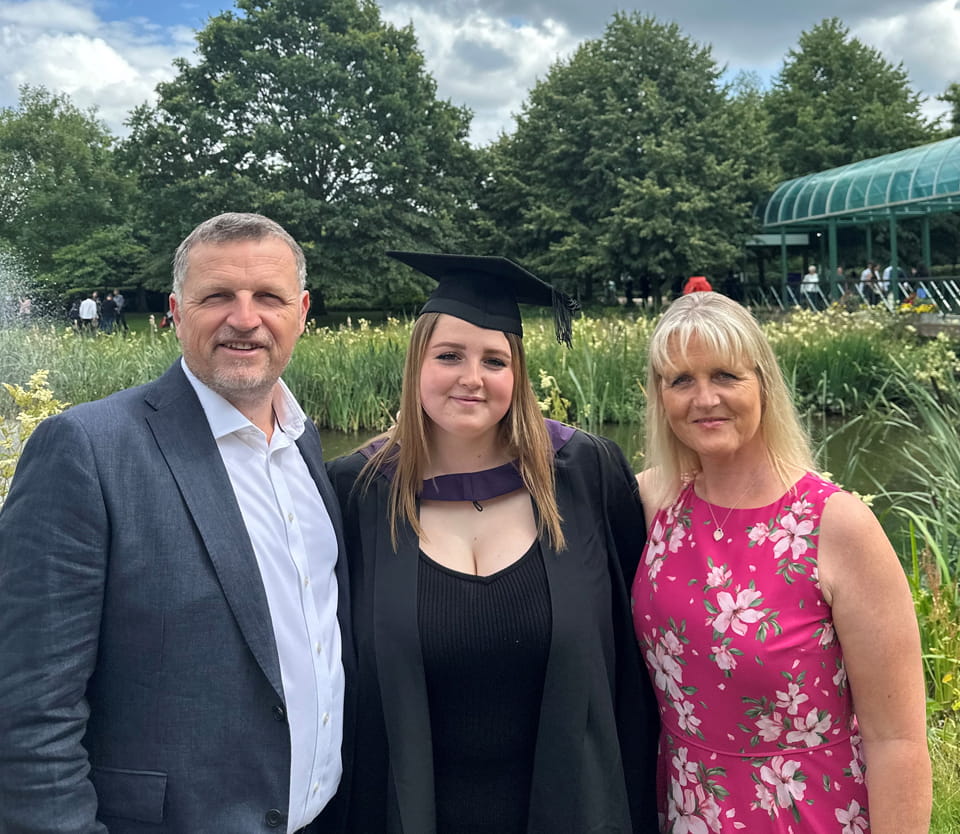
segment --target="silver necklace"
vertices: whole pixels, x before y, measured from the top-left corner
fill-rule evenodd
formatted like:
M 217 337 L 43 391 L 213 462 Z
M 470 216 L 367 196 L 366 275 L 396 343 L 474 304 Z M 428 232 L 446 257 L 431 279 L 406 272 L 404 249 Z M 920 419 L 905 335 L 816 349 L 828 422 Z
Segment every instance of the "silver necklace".
M 737 509 L 739 505 L 746 496 L 750 490 L 755 484 L 757 480 L 753 480 L 748 485 L 735 504 L 729 508 L 722 524 L 717 522 L 716 516 L 714 515 L 711 502 L 704 500 L 706 504 L 715 528 L 712 534 L 713 539 L 717 542 L 721 541 L 725 537 L 724 528 L 733 511 Z

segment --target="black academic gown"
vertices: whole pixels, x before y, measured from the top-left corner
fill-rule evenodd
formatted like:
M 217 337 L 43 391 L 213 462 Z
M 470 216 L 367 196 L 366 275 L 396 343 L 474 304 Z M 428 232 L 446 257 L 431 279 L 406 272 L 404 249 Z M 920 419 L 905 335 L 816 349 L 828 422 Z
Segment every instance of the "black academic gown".
M 635 481 L 621 451 L 612 442 L 578 431 L 555 453 L 557 497 L 568 547 L 560 553 L 540 541 L 552 605 L 552 630 L 535 757 L 528 828 L 529 834 L 656 833 L 655 765 L 658 724 L 656 703 L 634 639 L 628 591 L 646 535 Z M 433 834 L 436 830 L 430 719 L 417 616 L 418 542 L 408 523 L 401 526 L 397 553 L 392 548 L 387 517 L 389 479 L 377 476 L 365 493 L 354 485 L 366 458 L 359 452 L 327 464 L 343 510 L 351 586 L 354 638 L 359 660 L 355 761 L 351 790 L 349 831 L 362 834 Z

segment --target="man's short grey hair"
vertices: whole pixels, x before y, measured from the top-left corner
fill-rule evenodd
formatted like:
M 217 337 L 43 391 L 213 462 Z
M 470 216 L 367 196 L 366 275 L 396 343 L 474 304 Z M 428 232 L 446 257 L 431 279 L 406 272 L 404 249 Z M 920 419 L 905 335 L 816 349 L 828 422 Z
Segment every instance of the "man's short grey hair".
M 174 255 L 172 292 L 179 301 L 181 297 L 182 289 L 187 273 L 189 253 L 195 245 L 204 243 L 221 244 L 236 241 L 252 240 L 257 241 L 267 238 L 274 237 L 284 241 L 294 254 L 300 291 L 304 290 L 306 285 L 306 261 L 302 248 L 284 228 L 272 220 L 260 214 L 231 212 L 218 215 L 202 222 L 180 243 Z

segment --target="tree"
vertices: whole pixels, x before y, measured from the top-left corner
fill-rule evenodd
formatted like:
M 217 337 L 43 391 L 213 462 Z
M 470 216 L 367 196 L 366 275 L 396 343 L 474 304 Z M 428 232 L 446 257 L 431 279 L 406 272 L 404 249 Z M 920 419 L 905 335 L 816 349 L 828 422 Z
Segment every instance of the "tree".
M 131 184 L 114 167 L 112 136 L 93 110 L 81 112 L 65 94 L 52 93 L 42 87 L 22 86 L 18 108 L 0 109 L 0 240 L 6 241 L 36 276 L 40 288 L 61 292 L 73 285 L 70 280 L 56 281 L 52 277 L 57 268 L 57 255 L 63 248 L 77 245 L 99 230 L 122 222 L 127 211 Z M 113 278 L 104 275 L 103 282 L 108 283 Z
M 920 112 L 921 99 L 912 89 L 902 64 L 892 65 L 875 49 L 850 36 L 838 17 L 823 21 L 800 35 L 798 48 L 789 52 L 767 98 L 771 131 L 785 179 L 805 175 L 922 144 L 936 138 Z
M 489 241 L 502 246 L 547 278 L 573 284 L 582 298 L 593 298 L 597 280 L 639 284 L 711 269 L 725 270 L 737 260 L 744 232 L 753 226 L 752 205 L 760 190 L 757 169 L 747 153 L 754 136 L 735 120 L 738 112 L 718 80 L 721 73 L 708 50 L 684 36 L 677 26 L 634 13 L 614 15 L 602 38 L 585 42 L 569 60 L 555 64 L 529 94 L 513 135 L 502 137 L 487 151 L 491 174 L 484 180 L 479 202 L 486 218 L 481 230 Z
M 158 86 L 159 104 L 138 108 L 131 117 L 132 132 L 123 154 L 138 175 L 144 200 L 143 215 L 151 232 L 150 249 L 159 262 L 198 221 L 225 210 L 256 211 L 269 215 L 286 227 L 305 248 L 315 304 L 325 296 L 339 303 L 392 303 L 422 296 L 425 284 L 383 256 L 387 248 L 453 248 L 461 238 L 475 156 L 467 141 L 470 113 L 436 98 L 436 83 L 428 76 L 411 27 L 399 29 L 382 22 L 374 0 L 237 0 L 238 12 L 227 11 L 211 19 L 198 36 L 198 61 L 194 66 L 179 58 L 176 79 Z M 151 275 L 153 286 L 170 285 L 167 270 Z
M 960 135 L 960 83 L 956 82 L 951 82 L 943 93 L 936 99 L 950 105 L 949 122 L 949 126 L 946 132 L 947 136 L 953 136 Z

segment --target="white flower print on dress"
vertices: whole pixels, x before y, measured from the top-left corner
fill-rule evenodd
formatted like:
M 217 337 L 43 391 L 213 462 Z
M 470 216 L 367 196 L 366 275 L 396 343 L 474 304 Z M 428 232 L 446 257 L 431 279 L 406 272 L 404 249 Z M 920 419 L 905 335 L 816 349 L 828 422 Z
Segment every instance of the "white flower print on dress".
M 760 778 L 774 790 L 777 805 L 781 808 L 792 808 L 796 814 L 795 803 L 802 800 L 806 789 L 805 776 L 800 768 L 800 762 L 795 760 L 788 760 L 781 756 L 774 756 L 767 765 L 760 766 Z
M 803 743 L 808 747 L 814 747 L 826 741 L 826 734 L 833 722 L 829 713 L 818 713 L 817 708 L 812 708 L 805 716 L 801 716 L 793 721 L 793 729 L 787 733 L 786 739 L 789 744 Z
M 724 587 L 730 580 L 732 576 L 732 571 L 725 565 L 720 566 L 711 566 L 706 578 L 706 583 L 707 587 L 714 588 Z
M 693 715 L 694 705 L 691 701 L 685 701 L 681 700 L 673 703 L 674 708 L 678 714 L 677 721 L 679 727 L 686 732 L 696 735 L 703 736 L 698 727 L 702 723 L 701 719 Z
M 693 790 L 681 788 L 678 784 L 674 782 L 668 809 L 668 817 L 671 823 L 670 830 L 674 834 L 710 834 L 705 820 L 697 814 L 697 800 Z
M 765 543 L 771 532 L 767 524 L 763 522 L 759 522 L 748 529 L 748 538 L 752 546 L 755 545 L 761 545 Z
M 699 805 L 699 810 L 708 827 L 711 832 L 721 832 L 721 825 L 720 816 L 721 810 L 718 803 L 713 795 L 706 792 L 701 785 L 698 784 L 695 789 Z
M 668 546 L 669 553 L 677 553 L 686 537 L 686 529 L 680 524 L 676 524 L 670 531 Z
M 772 742 L 778 740 L 782 734 L 784 729 L 783 718 L 780 713 L 775 712 L 771 715 L 761 715 L 756 722 L 756 726 L 759 732 L 760 737 L 766 742 Z
M 792 504 L 790 506 L 790 512 L 799 518 L 804 516 L 812 510 L 814 505 L 806 500 L 805 496 L 797 500 Z
M 665 530 L 660 521 L 656 519 L 647 545 L 644 560 L 645 563 L 648 567 L 648 576 L 651 582 L 655 580 L 663 563 L 662 555 L 664 554 L 666 548 L 666 544 L 663 538 Z
M 794 716 L 799 713 L 800 704 L 809 700 L 809 695 L 802 692 L 799 684 L 794 682 L 789 682 L 786 692 L 780 690 L 776 690 L 777 706 L 786 710 L 788 715 Z
M 774 795 L 768 786 L 759 783 L 755 785 L 756 799 L 751 805 L 752 808 L 767 811 L 770 816 L 775 818 L 779 816 L 779 809 L 776 803 Z
M 731 671 L 737 668 L 737 661 L 736 657 L 731 651 L 729 645 L 725 644 L 718 646 L 711 647 L 712 656 L 720 670 L 725 671 Z
M 835 815 L 838 822 L 842 824 L 841 834 L 862 834 L 869 829 L 869 824 L 861 812 L 863 810 L 856 800 L 852 800 L 846 809 L 838 808 L 835 811 Z
M 654 671 L 654 681 L 657 688 L 665 692 L 674 700 L 682 698 L 682 694 L 679 685 L 682 681 L 682 667 L 662 641 L 658 640 L 652 650 L 648 649 L 645 656 L 649 665 Z
M 818 645 L 824 648 L 832 646 L 835 640 L 835 630 L 832 621 L 828 620 L 823 620 L 819 631 L 819 636 L 815 631 L 815 636 L 818 636 Z
M 714 618 L 708 618 L 707 622 L 712 625 L 715 631 L 722 635 L 729 627 L 736 635 L 743 636 L 747 633 L 747 625 L 758 622 L 764 617 L 764 612 L 752 606 L 762 599 L 761 592 L 748 588 L 740 590 L 736 598 L 726 591 L 720 592 L 717 596 L 717 604 L 720 610 Z
M 845 690 L 847 685 L 847 675 L 845 667 L 842 662 L 831 680 L 841 692 Z
M 696 783 L 696 774 L 698 766 L 696 762 L 691 762 L 687 760 L 688 751 L 688 747 L 678 747 L 671 761 L 676 774 L 676 781 L 682 786 Z
M 774 549 L 774 556 L 778 558 L 789 549 L 793 559 L 797 559 L 808 550 L 809 544 L 805 537 L 810 535 L 814 529 L 814 524 L 811 520 L 798 521 L 793 514 L 788 513 L 780 520 L 781 526 L 770 535 L 770 540 L 776 542 Z

